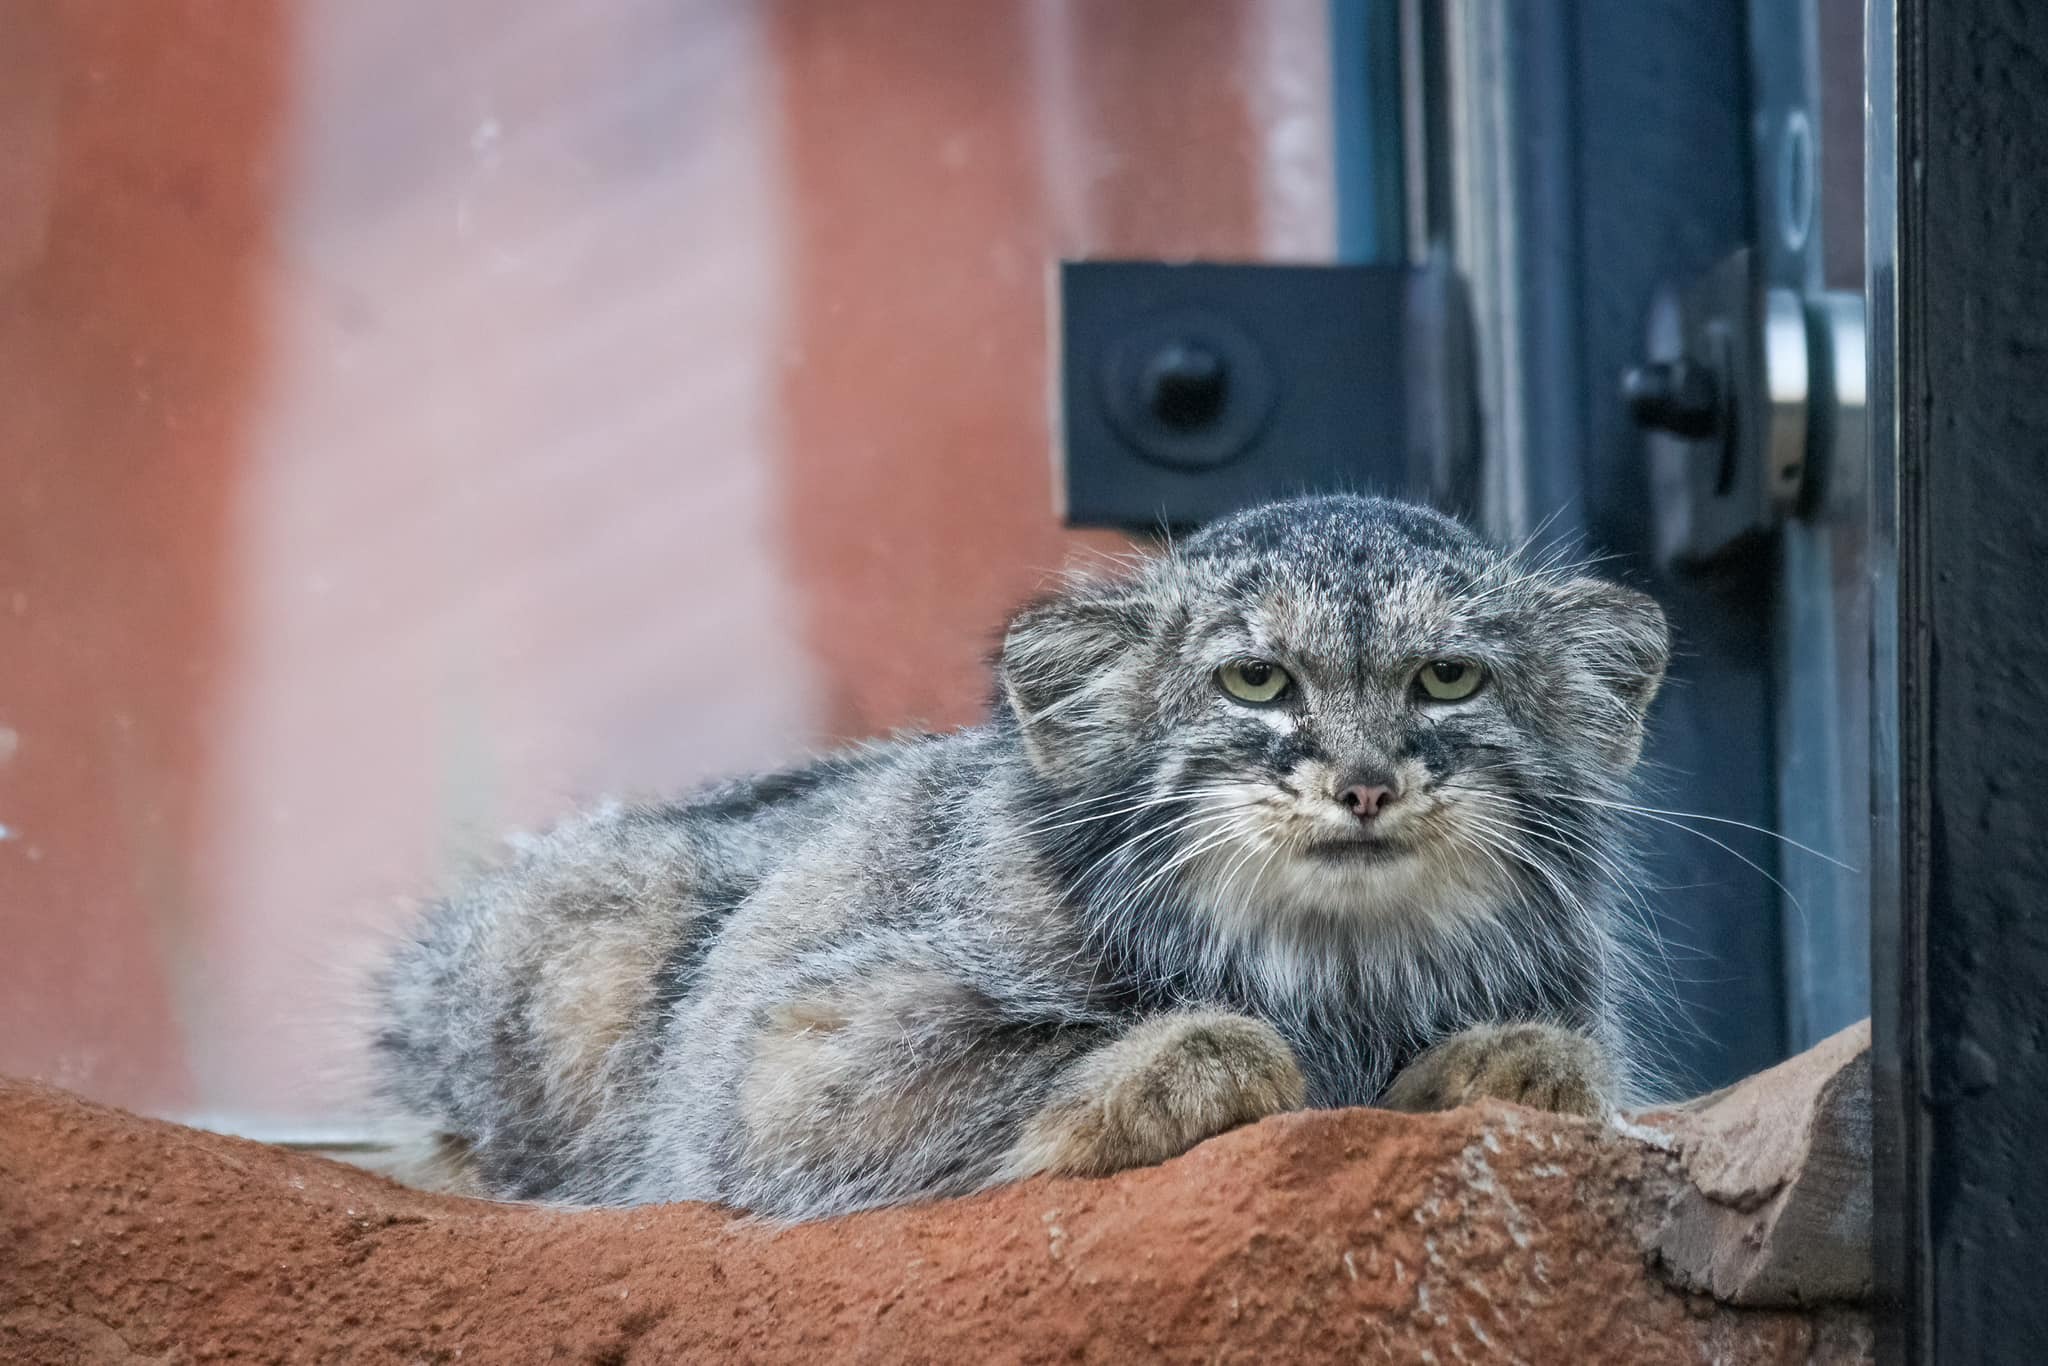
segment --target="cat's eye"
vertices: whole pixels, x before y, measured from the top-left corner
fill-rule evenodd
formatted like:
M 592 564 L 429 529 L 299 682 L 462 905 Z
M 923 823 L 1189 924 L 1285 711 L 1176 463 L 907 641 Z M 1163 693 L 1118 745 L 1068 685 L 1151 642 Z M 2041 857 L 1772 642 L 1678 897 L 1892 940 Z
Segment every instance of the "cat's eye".
M 1280 666 L 1264 660 L 1244 659 L 1225 664 L 1217 672 L 1218 683 L 1227 695 L 1246 704 L 1263 705 L 1277 701 L 1286 694 L 1291 685 L 1292 679 Z
M 1483 670 L 1479 665 L 1465 661 L 1439 660 L 1426 663 L 1419 673 L 1417 681 L 1425 695 L 1432 700 L 1448 702 L 1464 700 L 1475 693 L 1483 680 Z

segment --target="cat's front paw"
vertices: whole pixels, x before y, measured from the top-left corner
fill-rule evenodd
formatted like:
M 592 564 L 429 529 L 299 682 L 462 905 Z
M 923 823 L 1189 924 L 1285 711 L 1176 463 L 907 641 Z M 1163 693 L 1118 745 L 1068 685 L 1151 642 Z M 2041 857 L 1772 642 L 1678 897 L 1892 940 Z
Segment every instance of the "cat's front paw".
M 1307 1084 L 1288 1045 L 1268 1024 L 1250 1017 L 1218 1012 L 1187 1012 L 1154 1017 L 1079 1061 L 1060 1094 L 1030 1120 L 1011 1157 L 1013 1175 L 1052 1172 L 1075 1175 L 1101 1175 L 1163 1161 L 1218 1133 L 1304 1104 Z
M 1380 1102 L 1385 1108 L 1414 1112 L 1446 1110 L 1491 1097 L 1562 1114 L 1602 1117 L 1610 1110 L 1614 1071 L 1601 1045 L 1585 1034 L 1544 1023 L 1479 1026 L 1456 1034 L 1428 1048 L 1395 1077 Z

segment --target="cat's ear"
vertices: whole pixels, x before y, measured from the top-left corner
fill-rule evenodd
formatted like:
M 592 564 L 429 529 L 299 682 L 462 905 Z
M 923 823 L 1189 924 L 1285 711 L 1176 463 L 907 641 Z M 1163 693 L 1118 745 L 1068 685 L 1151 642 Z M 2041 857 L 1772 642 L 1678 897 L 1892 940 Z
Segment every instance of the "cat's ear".
M 1060 591 L 1022 608 L 1009 622 L 996 668 L 1002 696 L 1017 719 L 1032 765 L 1048 775 L 1083 768 L 1109 756 L 1107 750 L 1117 743 L 1117 732 L 1139 719 L 1132 705 L 1138 690 L 1136 649 L 1154 632 L 1157 608 L 1138 583 L 1075 578 Z
M 1620 768 L 1632 767 L 1640 755 L 1644 718 L 1662 682 L 1669 659 L 1670 633 L 1664 612 L 1654 599 L 1636 590 L 1596 578 L 1580 576 L 1549 588 L 1546 626 L 1552 640 L 1567 647 L 1579 675 L 1591 683 L 1598 695 L 1595 719 L 1608 759 Z

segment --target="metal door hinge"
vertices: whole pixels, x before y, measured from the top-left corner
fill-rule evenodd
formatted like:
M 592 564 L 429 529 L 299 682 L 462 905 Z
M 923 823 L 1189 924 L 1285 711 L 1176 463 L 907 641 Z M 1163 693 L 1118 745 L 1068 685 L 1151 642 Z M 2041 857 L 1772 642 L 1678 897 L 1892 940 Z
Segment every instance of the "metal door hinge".
M 1733 253 L 1683 293 L 1666 291 L 1652 307 L 1646 361 L 1623 374 L 1622 397 L 1646 434 L 1659 557 L 1665 564 L 1699 568 L 1751 548 L 1786 519 L 1853 502 L 1860 492 L 1864 466 L 1864 322 L 1861 296 L 1842 292 L 1807 294 L 1763 285 L 1751 250 Z

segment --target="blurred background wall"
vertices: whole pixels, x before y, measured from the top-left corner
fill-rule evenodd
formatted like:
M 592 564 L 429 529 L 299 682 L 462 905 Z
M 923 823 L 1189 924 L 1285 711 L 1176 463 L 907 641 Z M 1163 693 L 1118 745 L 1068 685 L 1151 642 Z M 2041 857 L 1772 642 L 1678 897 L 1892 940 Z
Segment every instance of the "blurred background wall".
M 346 1119 L 360 1107 L 349 1037 L 351 983 L 414 898 L 513 831 L 605 794 L 661 793 L 847 737 L 972 720 L 1002 615 L 1060 565 L 1119 545 L 1061 530 L 1052 510 L 1046 382 L 1046 266 L 1062 255 L 1327 259 L 1334 229 L 1323 0 L 442 0 L 0 0 L 0 850 L 0 1066 L 144 1110 L 275 1123 Z

